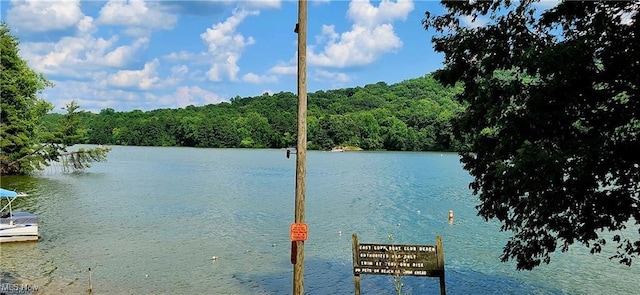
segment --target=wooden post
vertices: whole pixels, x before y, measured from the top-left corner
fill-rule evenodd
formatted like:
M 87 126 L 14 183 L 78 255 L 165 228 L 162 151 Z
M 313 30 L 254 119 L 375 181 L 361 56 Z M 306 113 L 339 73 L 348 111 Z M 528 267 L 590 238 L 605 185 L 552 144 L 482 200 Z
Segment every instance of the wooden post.
M 355 232 L 352 236 L 352 244 L 353 244 L 352 248 L 353 262 L 353 266 L 354 268 L 358 266 L 359 265 L 358 248 L 358 238 L 356 233 Z M 355 295 L 360 295 L 360 275 L 358 274 L 354 274 Z
M 92 293 L 93 288 L 92 283 L 92 273 L 91 268 L 88 269 L 89 273 L 89 293 Z
M 298 36 L 298 112 L 297 117 L 298 121 L 297 132 L 296 182 L 295 193 L 295 222 L 300 223 L 304 223 L 305 219 L 304 212 L 305 192 L 306 159 L 307 137 L 307 98 L 306 75 L 306 48 L 307 26 L 307 0 L 298 0 L 298 23 L 296 27 Z M 304 241 L 296 241 L 296 260 L 294 265 L 293 284 L 293 295 L 301 295 L 304 293 Z
M 444 260 L 444 253 L 442 241 L 442 237 L 437 235 L 436 240 L 436 247 L 437 261 L 438 269 L 439 267 L 441 272 L 439 277 L 440 283 L 440 294 L 442 295 L 446 295 L 445 275 Z

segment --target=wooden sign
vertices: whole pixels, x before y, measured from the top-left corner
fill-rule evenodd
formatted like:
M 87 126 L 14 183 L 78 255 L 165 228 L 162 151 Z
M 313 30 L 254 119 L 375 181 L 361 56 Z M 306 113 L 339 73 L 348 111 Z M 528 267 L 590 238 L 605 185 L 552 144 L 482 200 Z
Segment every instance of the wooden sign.
M 308 236 L 308 228 L 306 223 L 293 223 L 291 224 L 290 233 L 290 237 L 292 241 L 306 241 Z
M 437 263 L 436 246 L 412 245 L 397 245 L 375 244 L 358 244 L 358 264 L 354 268 L 354 274 L 379 274 L 381 275 L 394 274 L 416 276 L 439 276 L 439 271 Z
M 359 286 L 360 274 L 383 275 L 417 276 L 434 277 L 439 277 L 441 294 L 446 294 L 444 275 L 444 256 L 441 238 L 440 236 L 436 236 L 436 245 L 405 245 L 383 244 L 358 244 L 357 234 L 353 233 L 353 270 L 356 287 L 356 294 L 360 294 Z

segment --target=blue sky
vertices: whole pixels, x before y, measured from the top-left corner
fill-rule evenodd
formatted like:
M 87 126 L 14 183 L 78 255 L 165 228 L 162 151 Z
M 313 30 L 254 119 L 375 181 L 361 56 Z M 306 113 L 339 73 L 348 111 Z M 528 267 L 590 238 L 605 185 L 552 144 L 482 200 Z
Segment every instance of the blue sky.
M 96 112 L 106 108 L 122 111 L 180 108 L 190 105 L 199 106 L 227 101 L 238 95 L 242 97 L 287 91 L 296 93 L 297 37 L 293 30 L 297 21 L 298 2 L 273 0 L 249 1 L 150 1 L 133 0 L 87 1 L 1 0 L 0 16 L 20 40 L 20 53 L 33 69 L 43 74 L 57 86 L 43 90 L 42 97 L 53 103 L 57 112 L 73 99 L 85 110 Z M 425 11 L 444 12 L 437 1 L 317 1 L 308 2 L 308 91 L 360 86 L 381 81 L 392 83 L 424 75 L 442 67 L 443 56 L 433 52 L 430 33 L 424 30 L 421 24 Z

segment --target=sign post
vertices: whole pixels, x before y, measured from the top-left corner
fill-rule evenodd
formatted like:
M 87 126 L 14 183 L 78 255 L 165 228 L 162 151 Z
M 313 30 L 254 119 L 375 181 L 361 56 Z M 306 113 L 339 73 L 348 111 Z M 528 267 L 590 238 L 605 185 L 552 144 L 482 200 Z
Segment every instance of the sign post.
M 384 244 L 359 244 L 357 234 L 352 234 L 353 248 L 353 266 L 355 289 L 355 294 L 360 295 L 360 274 L 377 275 L 423 276 L 426 277 L 438 277 L 440 286 L 440 294 L 445 295 L 446 291 L 444 271 L 444 254 L 441 237 L 436 236 L 436 245 L 406 245 Z
M 306 159 L 307 139 L 307 116 L 306 55 L 307 21 L 307 0 L 298 0 L 298 22 L 294 32 L 298 34 L 298 99 L 297 128 L 296 175 L 295 198 L 295 224 L 304 224 L 304 239 L 298 239 L 294 240 L 293 229 L 292 225 L 292 239 L 291 260 L 294 265 L 293 276 L 293 295 L 302 295 L 304 292 L 304 240 L 306 240 L 306 228 L 304 212 L 305 192 Z M 301 227 L 296 226 L 296 229 L 302 231 Z M 302 238 L 298 236 L 294 238 Z

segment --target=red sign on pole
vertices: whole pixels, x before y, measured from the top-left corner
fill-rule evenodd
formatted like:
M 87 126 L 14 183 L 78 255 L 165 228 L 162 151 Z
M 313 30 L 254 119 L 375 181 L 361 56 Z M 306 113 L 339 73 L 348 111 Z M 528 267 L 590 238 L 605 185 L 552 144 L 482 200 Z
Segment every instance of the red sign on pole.
M 292 241 L 306 241 L 308 236 L 308 228 L 306 223 L 292 223 L 291 226 L 290 233 L 290 237 Z

